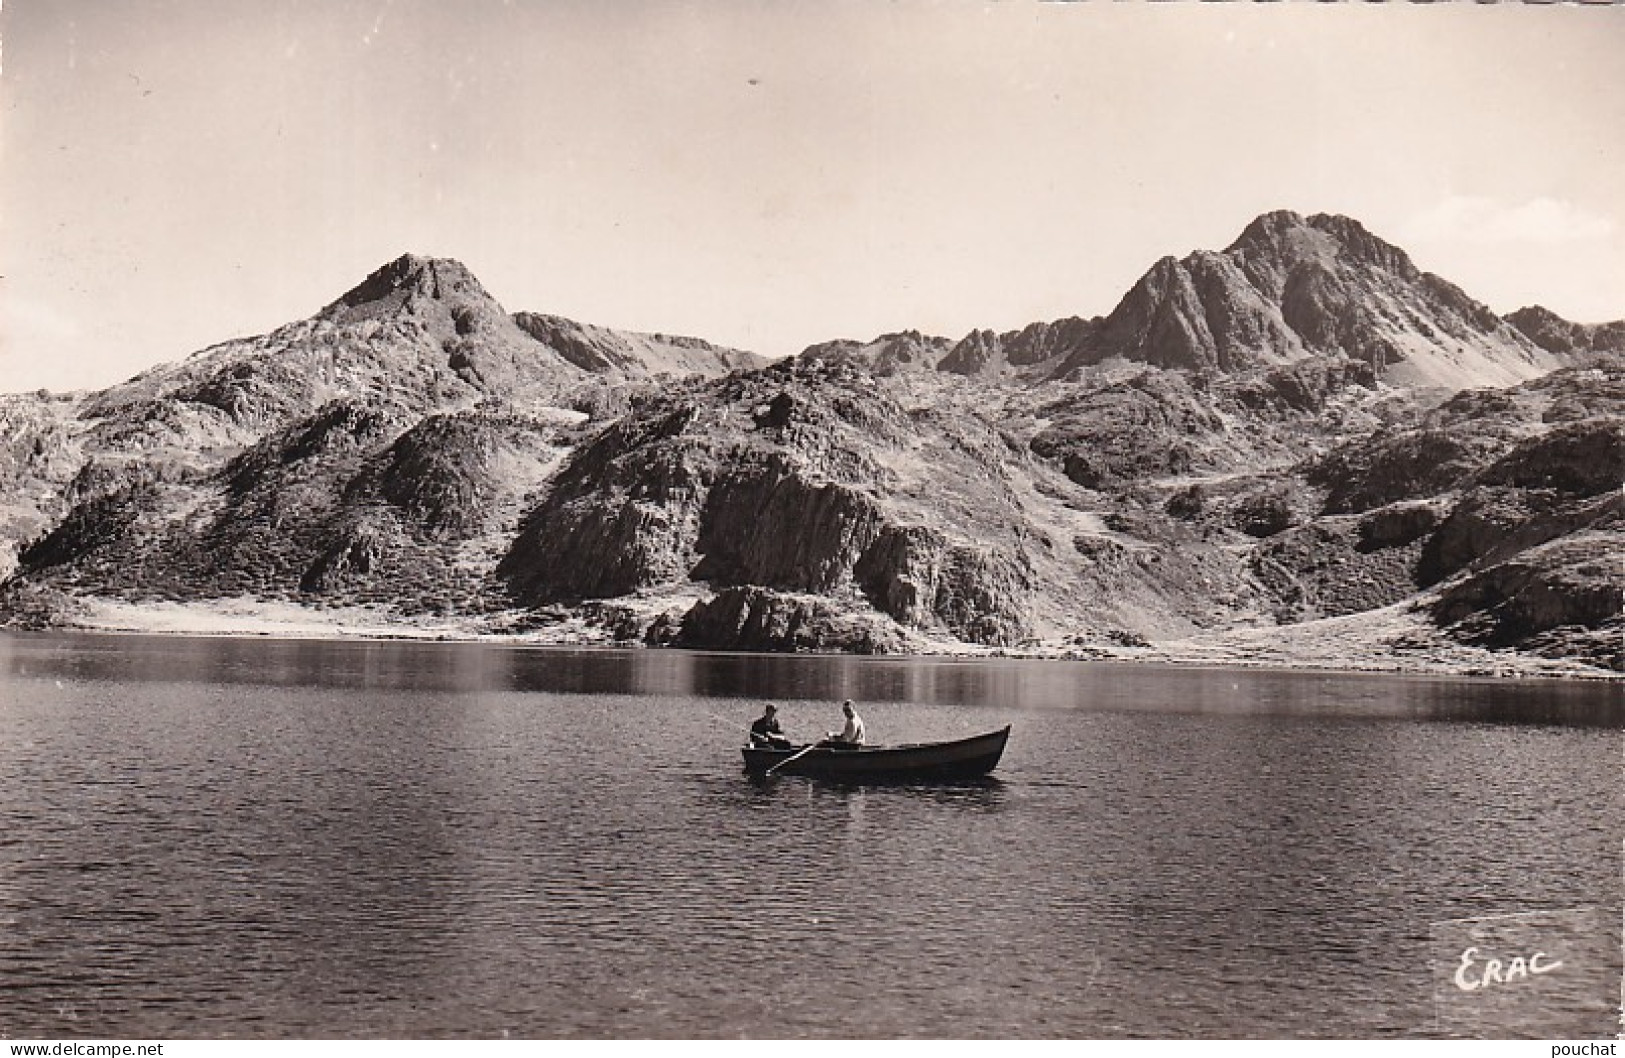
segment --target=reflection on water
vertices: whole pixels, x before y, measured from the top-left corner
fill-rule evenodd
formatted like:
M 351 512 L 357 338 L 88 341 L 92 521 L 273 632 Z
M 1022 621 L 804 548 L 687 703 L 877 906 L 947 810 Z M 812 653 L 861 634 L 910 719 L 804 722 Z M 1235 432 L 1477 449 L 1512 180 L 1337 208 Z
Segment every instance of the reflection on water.
M 969 810 L 996 810 L 1003 804 L 1004 784 L 999 778 L 991 777 L 937 782 L 897 781 L 868 782 L 834 779 L 819 780 L 818 786 L 833 794 L 844 795 L 860 801 L 869 791 L 881 791 L 880 796 L 907 798 Z M 792 785 L 784 782 L 782 778 L 749 773 L 744 780 L 761 791 L 764 797 L 791 796 Z
M 1002 704 L 1012 708 L 1285 715 L 1338 715 L 1625 728 L 1625 683 L 1457 678 L 1002 659 L 883 658 L 705 653 L 662 650 L 579 650 L 422 642 L 237 639 L 52 634 L 0 636 L 0 670 L 16 675 L 74 679 L 460 691 L 497 690 L 580 694 L 887 702 L 949 705 Z
M 0 1032 L 37 1037 L 376 1036 L 1197 1036 L 1418 1034 L 1433 1025 L 1437 922 L 1510 913 L 1618 905 L 1620 700 L 1617 686 L 1434 680 L 1069 664 L 526 650 L 432 644 L 0 636 Z M 773 697 L 794 736 L 833 727 L 840 697 L 858 698 L 881 740 L 946 739 L 1014 722 L 1014 736 L 994 779 L 941 786 L 844 786 L 792 778 L 753 783 L 742 773 L 739 730 Z M 1601 1035 L 1621 977 L 1616 942 L 1596 964 L 1577 965 L 1543 1009 L 1581 1035 Z

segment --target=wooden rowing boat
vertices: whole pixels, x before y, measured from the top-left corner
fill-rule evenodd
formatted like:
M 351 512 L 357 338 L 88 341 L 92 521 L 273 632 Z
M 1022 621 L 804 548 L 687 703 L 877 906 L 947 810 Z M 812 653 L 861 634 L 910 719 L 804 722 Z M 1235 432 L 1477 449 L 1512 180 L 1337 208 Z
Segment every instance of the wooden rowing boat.
M 1012 728 L 1008 725 L 997 731 L 955 741 L 885 746 L 792 746 L 788 748 L 742 747 L 745 769 L 753 776 L 764 776 L 771 770 L 774 775 L 797 775 L 834 780 L 868 782 L 895 782 L 973 778 L 985 775 L 997 767 Z

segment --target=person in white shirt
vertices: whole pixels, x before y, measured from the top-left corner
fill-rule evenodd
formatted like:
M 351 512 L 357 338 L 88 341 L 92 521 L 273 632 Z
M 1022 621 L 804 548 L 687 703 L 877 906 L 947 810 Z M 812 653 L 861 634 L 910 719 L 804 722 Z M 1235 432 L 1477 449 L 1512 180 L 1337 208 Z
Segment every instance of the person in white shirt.
M 852 701 L 848 699 L 843 702 L 842 709 L 846 719 L 843 730 L 839 733 L 830 732 L 826 736 L 827 741 L 855 746 L 864 744 L 865 732 L 864 722 L 855 711 Z

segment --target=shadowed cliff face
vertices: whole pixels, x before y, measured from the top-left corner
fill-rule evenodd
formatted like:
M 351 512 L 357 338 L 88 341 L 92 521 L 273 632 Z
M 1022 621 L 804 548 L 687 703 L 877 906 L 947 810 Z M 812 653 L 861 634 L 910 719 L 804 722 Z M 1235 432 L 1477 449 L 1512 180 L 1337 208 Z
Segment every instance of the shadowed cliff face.
M 408 256 L 389 263 L 313 317 L 260 337 L 228 342 L 84 398 L 22 395 L 0 399 L 0 612 L 14 624 L 95 623 L 97 600 L 293 602 L 308 607 L 364 606 L 400 621 L 442 617 L 469 631 L 732 649 L 888 652 L 1014 646 L 1118 655 L 1232 631 L 1376 613 L 1388 621 L 1435 627 L 1435 639 L 1621 668 L 1618 585 L 1596 556 L 1621 549 L 1625 325 L 1580 326 L 1533 308 L 1503 320 L 1345 217 L 1261 216 L 1226 251 L 1159 260 L 1110 313 L 946 340 L 912 331 L 819 345 L 779 365 L 694 339 L 624 333 L 531 312 L 510 317 L 459 263 Z
M 1029 583 L 1013 506 L 994 480 L 959 512 L 921 510 L 892 488 L 913 477 L 928 491 L 934 478 L 978 457 L 948 438 L 917 434 L 904 407 L 866 385 L 868 377 L 835 364 L 785 365 L 657 399 L 615 424 L 570 460 L 497 569 L 522 602 L 544 604 L 662 590 L 697 581 L 713 589 L 752 588 L 751 596 L 730 595 L 762 624 L 778 604 L 802 612 L 795 595 L 818 594 L 860 598 L 904 626 L 947 630 L 971 642 L 1012 643 L 1027 633 Z M 692 621 L 711 629 L 716 610 L 708 603 Z
M 1610 648 L 1604 637 L 1611 634 L 1616 640 L 1620 630 L 1620 592 L 1617 581 L 1618 555 L 1625 536 L 1617 509 L 1606 527 L 1537 546 L 1479 570 L 1449 585 L 1432 609 L 1436 619 L 1465 638 L 1498 646 L 1510 646 L 1562 628 L 1601 633 L 1585 637 L 1599 652 L 1599 662 L 1618 649 L 1617 640 Z

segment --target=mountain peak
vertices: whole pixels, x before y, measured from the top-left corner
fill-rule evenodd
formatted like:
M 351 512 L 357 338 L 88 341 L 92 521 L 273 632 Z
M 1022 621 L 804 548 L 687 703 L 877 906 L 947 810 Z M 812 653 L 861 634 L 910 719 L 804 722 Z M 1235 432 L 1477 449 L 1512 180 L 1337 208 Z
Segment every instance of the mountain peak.
M 1415 280 L 1420 273 L 1403 250 L 1375 236 L 1356 219 L 1340 214 L 1317 213 L 1306 217 L 1290 210 L 1279 210 L 1260 215 L 1251 222 L 1225 252 L 1241 261 L 1258 260 L 1289 266 L 1312 261 L 1327 263 L 1341 258 L 1384 269 L 1408 280 Z
M 1234 249 L 1239 246 L 1256 243 L 1277 242 L 1289 232 L 1307 227 L 1307 223 L 1302 215 L 1293 211 L 1284 209 L 1267 212 L 1258 216 L 1246 226 L 1229 249 Z
M 1543 305 L 1535 304 L 1519 308 L 1504 318 L 1527 331 L 1529 326 L 1570 325 L 1571 321 L 1565 319 Z
M 359 319 L 378 315 L 403 308 L 420 299 L 463 302 L 495 302 L 468 268 L 457 260 L 406 253 L 378 268 L 359 284 L 324 309 L 320 315 L 326 318 Z
M 1516 310 L 1503 318 L 1534 343 L 1549 352 L 1565 357 L 1588 353 L 1610 352 L 1614 353 L 1625 352 L 1625 320 L 1593 325 L 1572 322 L 1541 305 L 1533 305 Z
M 1085 367 L 1116 358 L 1178 369 L 1229 372 L 1316 356 L 1347 357 L 1367 364 L 1383 377 L 1413 385 L 1464 387 L 1513 384 L 1555 367 L 1549 342 L 1544 352 L 1514 327 L 1443 279 L 1419 271 L 1404 251 L 1372 234 L 1358 221 L 1343 215 L 1276 210 L 1256 217 L 1223 253 L 1198 251 L 1179 259 L 1164 257 L 1153 265 L 1099 326 L 1084 333 L 1048 375 L 1065 379 Z M 1582 340 L 1588 346 L 1598 343 L 1587 333 Z
M 1407 279 L 1415 279 L 1421 274 L 1402 249 L 1374 235 L 1355 218 L 1334 214 L 1315 214 L 1306 220 L 1310 226 L 1335 238 L 1346 254 L 1366 263 L 1382 267 Z

